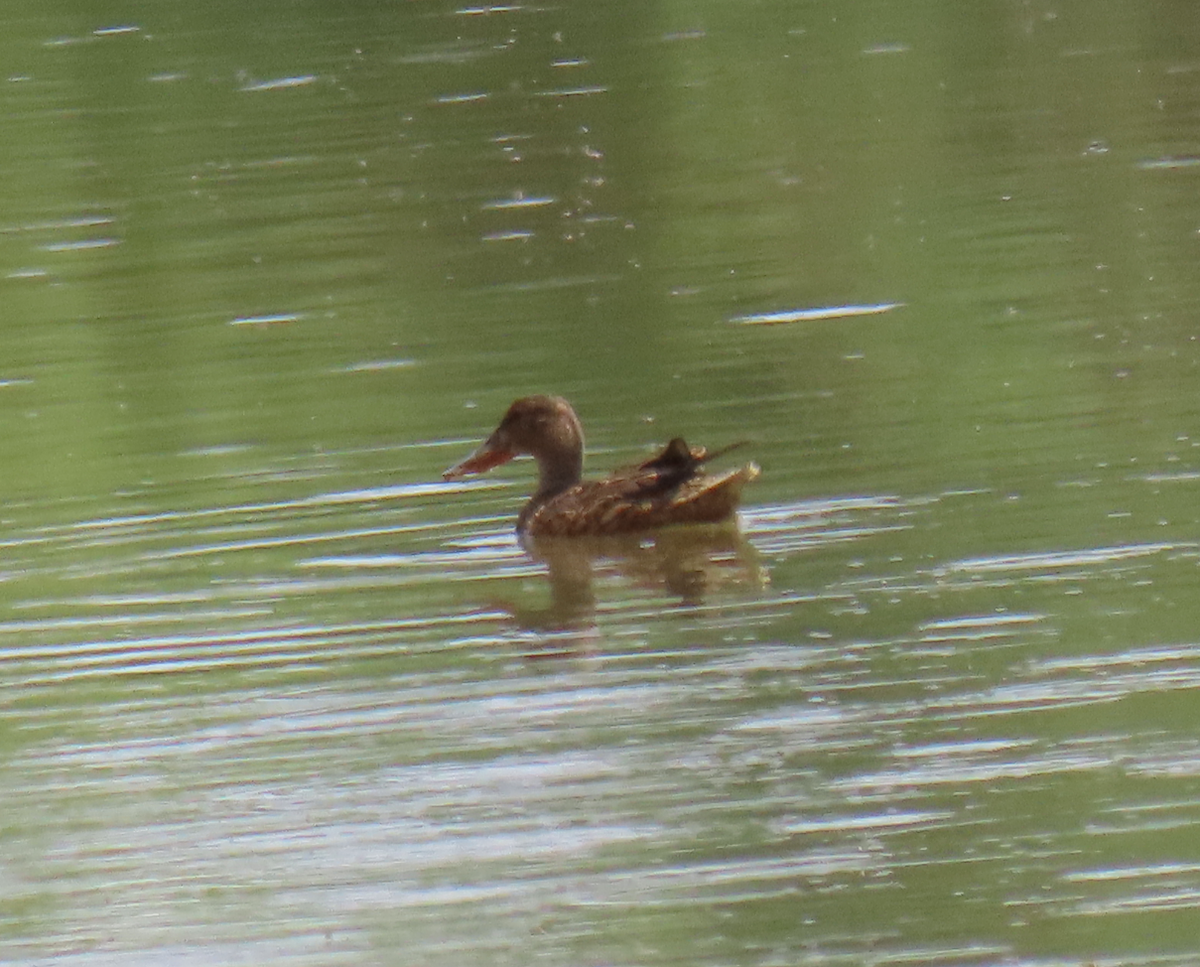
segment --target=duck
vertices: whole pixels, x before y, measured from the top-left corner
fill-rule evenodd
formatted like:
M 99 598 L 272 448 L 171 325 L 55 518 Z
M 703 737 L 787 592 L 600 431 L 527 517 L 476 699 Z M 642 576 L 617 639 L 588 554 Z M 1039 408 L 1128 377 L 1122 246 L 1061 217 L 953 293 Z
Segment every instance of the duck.
M 514 400 L 492 434 L 470 455 L 442 473 L 446 481 L 488 471 L 520 455 L 532 455 L 538 466 L 538 487 L 517 517 L 517 534 L 530 537 L 601 536 L 649 530 L 677 524 L 720 523 L 733 518 L 744 486 L 760 475 L 760 469 L 754 462 L 716 475 L 702 472 L 706 464 L 739 444 L 713 451 L 688 445 L 682 438 L 673 438 L 658 454 L 635 466 L 617 470 L 605 479 L 583 480 L 584 435 L 581 423 L 570 402 L 559 396 L 533 395 Z

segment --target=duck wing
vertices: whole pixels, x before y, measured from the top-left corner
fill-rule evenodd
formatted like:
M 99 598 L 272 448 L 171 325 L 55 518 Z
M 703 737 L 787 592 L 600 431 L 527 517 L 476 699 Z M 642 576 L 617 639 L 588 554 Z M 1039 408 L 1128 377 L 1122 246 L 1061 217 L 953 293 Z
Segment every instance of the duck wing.
M 714 451 L 709 451 L 703 447 L 690 447 L 680 436 L 671 440 L 661 452 L 639 465 L 629 473 L 637 479 L 641 496 L 648 497 L 671 492 L 697 476 L 704 464 L 744 445 L 746 441 L 738 441 Z
M 582 482 L 531 509 L 523 523 L 523 529 L 533 536 L 567 536 L 615 534 L 651 529 L 680 523 L 716 523 L 728 519 L 736 509 L 743 486 L 760 474 L 757 465 L 750 464 L 720 475 L 693 474 L 680 482 L 671 483 L 653 473 Z

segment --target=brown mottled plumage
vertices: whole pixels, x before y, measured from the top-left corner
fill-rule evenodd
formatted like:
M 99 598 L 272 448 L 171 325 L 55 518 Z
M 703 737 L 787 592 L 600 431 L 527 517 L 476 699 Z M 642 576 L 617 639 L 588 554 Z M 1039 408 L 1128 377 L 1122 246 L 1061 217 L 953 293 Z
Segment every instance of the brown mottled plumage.
M 719 475 L 700 474 L 700 468 L 708 461 L 732 448 L 710 453 L 701 447 L 690 447 L 680 438 L 673 439 L 657 456 L 598 481 L 582 481 L 583 430 L 573 409 L 564 398 L 538 395 L 519 399 L 511 405 L 498 427 L 475 452 L 443 473 L 444 479 L 455 479 L 467 474 L 481 473 L 524 453 L 534 456 L 539 468 L 539 488 L 518 516 L 517 531 L 532 536 L 604 535 L 655 528 L 671 524 L 720 522 L 733 515 L 743 486 L 758 476 L 759 468 L 753 463 Z

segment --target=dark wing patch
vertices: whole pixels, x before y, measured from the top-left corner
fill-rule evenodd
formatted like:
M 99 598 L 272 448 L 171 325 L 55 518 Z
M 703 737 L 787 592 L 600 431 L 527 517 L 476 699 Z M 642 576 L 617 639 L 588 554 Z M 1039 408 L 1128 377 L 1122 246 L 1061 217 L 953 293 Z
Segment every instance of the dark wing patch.
M 638 495 L 647 499 L 671 492 L 696 476 L 704 464 L 745 444 L 745 441 L 739 441 L 712 452 L 703 447 L 689 447 L 683 438 L 677 437 L 671 440 L 661 452 L 637 467 L 640 477 Z

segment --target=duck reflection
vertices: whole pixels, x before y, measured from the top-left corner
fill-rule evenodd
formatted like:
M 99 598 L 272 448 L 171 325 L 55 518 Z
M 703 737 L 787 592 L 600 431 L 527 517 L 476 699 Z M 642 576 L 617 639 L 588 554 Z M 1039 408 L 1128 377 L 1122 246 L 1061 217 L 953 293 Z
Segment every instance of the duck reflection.
M 596 584 L 612 576 L 649 592 L 663 594 L 682 606 L 700 606 L 716 591 L 760 589 L 768 580 L 752 546 L 733 524 L 716 527 L 693 526 L 669 528 L 638 534 L 598 537 L 524 537 L 521 542 L 528 555 L 545 566 L 550 596 L 549 606 L 535 607 L 499 604 L 521 629 L 545 632 L 576 631 L 594 626 L 598 607 Z

